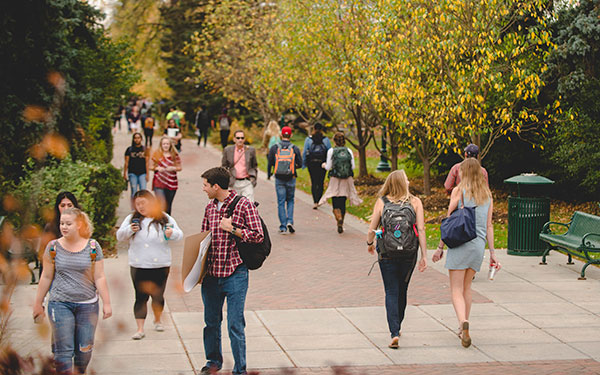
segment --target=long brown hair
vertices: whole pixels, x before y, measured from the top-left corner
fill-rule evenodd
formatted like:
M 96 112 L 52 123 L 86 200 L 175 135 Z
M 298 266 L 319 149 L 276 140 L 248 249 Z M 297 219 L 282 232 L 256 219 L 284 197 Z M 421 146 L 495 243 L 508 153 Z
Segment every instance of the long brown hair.
M 152 156 L 152 160 L 156 163 L 159 163 L 162 158 L 164 155 L 164 153 L 162 149 L 162 143 L 164 139 L 170 140 L 169 141 L 170 146 L 168 152 L 170 155 L 173 162 L 175 162 L 178 156 L 177 150 L 175 148 L 172 141 L 171 140 L 168 136 L 164 136 L 162 137 L 161 137 L 159 142 L 159 146 L 157 150 L 153 152 Z
M 163 229 L 168 222 L 168 218 L 165 213 L 161 209 L 160 203 L 158 200 L 150 191 L 146 190 L 139 190 L 134 194 L 133 199 L 134 203 L 137 198 L 143 198 L 147 199 L 150 205 L 149 213 L 147 217 L 149 217 L 153 219 L 148 228 L 148 232 L 150 225 L 154 224 L 157 226 L 157 230 L 161 228 Z M 132 219 L 140 219 L 140 221 L 144 219 L 144 216 L 134 207 L 134 213 Z
M 464 189 L 466 197 L 469 197 L 474 199 L 477 205 L 483 204 L 492 197 L 492 195 L 487 183 L 480 164 L 476 158 L 466 158 L 460 165 L 459 171 L 461 180 L 457 187 L 461 191 Z
M 401 201 L 405 202 L 411 199 L 412 195 L 409 191 L 408 183 L 408 179 L 406 174 L 404 170 L 397 170 L 390 173 L 386 179 L 382 187 L 379 192 L 379 197 L 387 196 L 391 200 L 396 202 Z

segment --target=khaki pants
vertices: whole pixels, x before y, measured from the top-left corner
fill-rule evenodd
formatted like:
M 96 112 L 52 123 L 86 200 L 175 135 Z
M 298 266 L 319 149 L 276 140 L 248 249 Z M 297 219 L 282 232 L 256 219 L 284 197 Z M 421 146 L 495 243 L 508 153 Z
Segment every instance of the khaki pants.
M 248 180 L 237 180 L 234 182 L 233 189 L 239 194 L 247 198 L 252 202 L 254 202 L 254 189 L 251 181 L 247 179 Z

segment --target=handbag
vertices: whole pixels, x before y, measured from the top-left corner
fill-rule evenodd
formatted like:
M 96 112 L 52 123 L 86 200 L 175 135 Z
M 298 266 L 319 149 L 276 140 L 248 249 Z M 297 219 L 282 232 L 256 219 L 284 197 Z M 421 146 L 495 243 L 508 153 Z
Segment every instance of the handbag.
M 454 248 L 472 240 L 477 237 L 476 228 L 476 222 L 475 211 L 476 207 L 464 207 L 464 191 L 463 191 L 461 200 L 459 202 L 459 207 L 452 212 L 450 216 L 442 220 L 441 226 L 440 228 L 442 241 L 450 248 Z

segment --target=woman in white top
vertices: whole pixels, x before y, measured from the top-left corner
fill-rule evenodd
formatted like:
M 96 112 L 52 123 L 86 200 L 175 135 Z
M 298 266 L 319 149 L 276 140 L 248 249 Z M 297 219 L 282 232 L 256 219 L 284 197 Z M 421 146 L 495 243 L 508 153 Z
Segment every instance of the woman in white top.
M 154 329 L 159 332 L 164 330 L 161 320 L 164 304 L 164 293 L 171 263 L 171 250 L 168 242 L 183 239 L 183 233 L 173 218 L 161 210 L 159 201 L 152 193 L 146 190 L 139 190 L 133 197 L 135 212 L 125 218 L 117 232 L 118 241 L 129 240 L 129 246 L 128 255 L 131 275 L 135 290 L 136 298 L 134 306 L 134 314 L 138 328 L 132 339 L 139 340 L 145 337 L 144 324 L 147 313 L 147 303 L 150 296 L 152 297 L 152 306 L 154 314 Z
M 327 161 L 321 166 L 328 171 L 330 179 L 327 190 L 324 195 L 319 201 L 319 205 L 324 204 L 328 198 L 332 198 L 333 212 L 337 222 L 337 227 L 338 233 L 343 233 L 343 224 L 346 208 L 346 200 L 348 199 L 352 205 L 358 205 L 363 202 L 358 195 L 353 182 L 353 170 L 355 167 L 354 157 L 351 149 L 345 147 L 345 137 L 343 133 L 339 132 L 333 136 L 335 147 L 331 148 L 327 151 Z

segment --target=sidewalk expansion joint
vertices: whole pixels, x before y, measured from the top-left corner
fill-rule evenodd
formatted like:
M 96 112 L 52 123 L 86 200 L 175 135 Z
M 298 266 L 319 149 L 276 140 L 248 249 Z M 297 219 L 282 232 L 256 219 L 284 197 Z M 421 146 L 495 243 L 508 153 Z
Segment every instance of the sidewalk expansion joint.
M 298 368 L 298 366 L 291 357 L 274 335 L 264 322 L 256 311 L 252 310 L 252 311 L 256 317 L 261 323 L 270 336 L 275 342 L 277 345 L 286 356 L 292 364 L 294 368 Z
M 345 319 L 362 335 L 368 341 L 381 353 L 393 364 L 395 364 L 394 360 L 377 345 L 376 345 L 374 341 L 369 338 L 364 332 L 341 311 L 336 307 L 335 306 L 335 311 L 339 314 Z
M 170 309 L 167 310 L 167 311 L 175 329 L 177 336 L 180 341 L 185 352 L 186 357 L 187 357 L 191 367 L 194 374 L 197 374 L 197 372 L 193 362 L 190 354 L 182 337 L 178 327 Z M 165 304 L 168 308 L 168 304 L 166 300 Z

